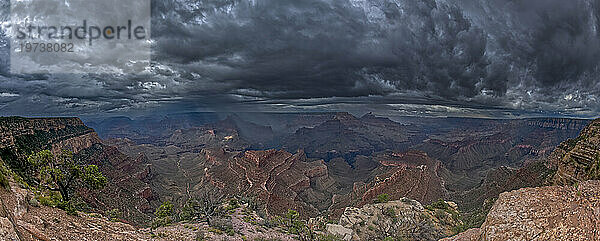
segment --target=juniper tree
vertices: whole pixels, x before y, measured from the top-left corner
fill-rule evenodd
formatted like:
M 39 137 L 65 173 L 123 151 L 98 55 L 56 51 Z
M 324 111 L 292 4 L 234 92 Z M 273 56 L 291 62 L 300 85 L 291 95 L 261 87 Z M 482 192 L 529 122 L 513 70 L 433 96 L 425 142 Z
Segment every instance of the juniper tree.
M 89 165 L 81 163 L 75 160 L 72 152 L 64 151 L 55 156 L 48 150 L 44 150 L 33 154 L 28 157 L 28 161 L 34 180 L 39 188 L 59 192 L 63 202 L 69 202 L 72 197 L 72 193 L 78 188 L 86 187 L 92 189 L 101 189 L 106 185 L 107 179 L 99 170 L 97 165 Z
M 172 218 L 175 213 L 174 205 L 169 201 L 165 201 L 156 209 L 155 213 L 155 217 L 151 225 L 151 229 L 154 229 L 160 227 L 165 226 L 173 222 L 173 218 Z
M 221 213 L 221 205 L 225 197 L 220 190 L 210 185 L 205 185 L 202 189 L 197 192 L 193 197 L 187 200 L 182 209 L 179 215 L 182 220 L 204 220 L 210 225 L 212 225 L 213 218 L 217 216 Z

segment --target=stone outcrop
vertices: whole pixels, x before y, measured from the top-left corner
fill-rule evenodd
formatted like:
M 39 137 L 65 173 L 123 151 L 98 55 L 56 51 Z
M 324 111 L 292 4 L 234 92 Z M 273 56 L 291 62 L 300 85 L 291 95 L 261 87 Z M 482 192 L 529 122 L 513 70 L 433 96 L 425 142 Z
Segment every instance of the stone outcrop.
M 527 125 L 536 127 L 547 128 L 566 130 L 580 130 L 586 126 L 589 122 L 588 120 L 580 119 L 555 118 L 554 118 L 536 118 L 532 119 L 527 119 Z
M 18 143 L 18 137 L 22 136 L 33 135 L 39 132 L 57 133 L 57 135 L 45 137 L 52 143 L 53 143 L 62 139 L 66 139 L 71 136 L 79 135 L 92 132 L 91 128 L 85 126 L 81 120 L 77 118 L 33 118 L 11 117 L 0 117 L 0 148 L 15 147 Z
M 277 150 L 255 151 L 233 151 L 222 148 L 206 148 L 194 153 L 183 147 L 172 145 L 167 146 L 145 145 L 138 145 L 122 139 L 115 139 L 110 142 L 129 156 L 134 156 L 145 153 L 150 161 L 152 174 L 149 179 L 152 189 L 159 196 L 178 205 L 183 205 L 187 200 L 203 193 L 207 187 L 215 187 L 228 195 L 252 197 L 258 203 L 266 208 L 266 213 L 273 215 L 281 215 L 289 209 L 295 209 L 305 217 L 314 217 L 319 215 L 330 206 L 334 181 L 329 176 L 328 169 L 323 160 L 309 160 L 302 151 L 292 154 L 286 151 Z
M 140 230 L 128 224 L 117 222 L 112 222 L 98 214 L 88 214 L 79 212 L 77 216 L 69 215 L 62 210 L 55 208 L 35 205 L 31 205 L 34 195 L 29 191 L 20 187 L 19 185 L 11 181 L 10 186 L 8 190 L 0 187 L 0 241 L 8 241 L 21 240 L 21 241 L 52 240 L 151 240 L 150 235 L 147 230 Z
M 337 224 L 326 224 L 326 232 L 331 235 L 335 235 L 333 236 L 339 237 L 343 240 L 351 240 L 352 238 L 353 230 Z
M 109 181 L 104 189 L 97 191 L 92 191 L 84 189 L 78 191 L 88 205 L 101 211 L 115 209 L 119 209 L 123 214 L 123 218 L 130 222 L 140 225 L 144 224 L 150 221 L 151 217 L 150 214 L 155 210 L 149 202 L 157 198 L 149 183 L 149 178 L 152 174 L 151 170 L 151 166 L 143 156 L 136 158 L 132 158 L 118 151 L 116 147 L 100 144 L 96 144 L 91 147 L 84 150 L 77 154 L 77 157 L 88 161 L 89 164 L 94 164 L 99 166 L 101 172 L 107 177 Z
M 80 119 L 76 118 L 33 118 L 11 117 L 0 117 L 0 157 L 12 167 L 18 169 L 23 167 L 26 156 L 33 152 L 45 149 L 54 150 L 61 147 L 75 147 L 79 149 L 83 148 L 92 144 L 98 140 L 92 129 L 84 125 Z M 86 141 L 78 141 L 80 136 L 86 136 Z
M 429 203 L 444 197 L 446 193 L 443 182 L 439 172 L 442 167 L 440 162 L 431 158 L 424 152 L 412 151 L 403 153 L 387 153 L 377 156 L 377 158 L 383 166 L 392 168 L 384 174 L 376 176 L 375 181 L 366 185 L 360 199 L 360 206 L 371 202 L 380 194 L 386 194 L 390 195 L 391 199 L 398 199 L 405 197 L 414 199 L 424 203 Z
M 54 143 L 52 145 L 51 151 L 56 154 L 60 153 L 63 150 L 68 150 L 74 153 L 78 153 L 86 149 L 91 147 L 95 144 L 102 143 L 96 132 L 90 132 L 85 134 L 80 135 Z
M 453 234 L 453 227 L 463 224 L 458 219 L 458 214 L 455 208 L 448 204 L 443 208 L 424 207 L 417 201 L 405 198 L 400 200 L 383 203 L 365 205 L 361 208 L 350 207 L 346 208 L 339 220 L 339 224 L 347 230 L 352 230 L 352 240 L 383 240 L 384 238 L 391 237 L 403 240 L 436 240 Z
M 195 151 L 197 152 L 207 148 L 225 148 L 229 150 L 243 150 L 249 147 L 249 143 L 241 138 L 237 130 L 233 129 L 224 129 L 218 130 L 208 127 L 203 127 L 199 128 L 193 128 L 182 130 L 177 130 L 166 140 L 164 145 L 168 146 L 171 145 L 176 146 L 187 151 Z
M 501 194 L 489 213 L 480 230 L 474 229 L 466 233 L 462 233 L 447 240 L 600 240 L 600 221 L 597 217 L 600 213 L 600 181 L 586 181 L 574 186 L 551 186 L 535 188 L 526 188 Z
M 595 120 L 584 129 L 577 138 L 568 140 L 564 142 L 557 148 L 549 159 L 548 165 L 556 168 L 557 172 L 552 181 L 555 184 L 572 184 L 580 181 L 600 178 L 600 120 Z
M 233 240 L 237 241 L 250 240 L 278 240 L 287 241 L 298 240 L 298 235 L 286 233 L 279 226 L 269 227 L 263 225 L 266 221 L 255 212 L 250 210 L 248 204 L 244 203 L 228 212 L 232 233 L 227 233 L 210 226 L 205 222 L 196 222 L 174 223 L 170 225 L 153 229 L 136 227 L 97 213 L 89 213 L 79 212 L 75 215 L 70 215 L 59 209 L 40 205 L 35 201 L 33 192 L 20 186 L 11 179 L 9 188 L 0 187 L 0 241 L 31 241 L 76 240 L 113 241 L 117 240 L 128 241 L 151 241 L 210 240 Z

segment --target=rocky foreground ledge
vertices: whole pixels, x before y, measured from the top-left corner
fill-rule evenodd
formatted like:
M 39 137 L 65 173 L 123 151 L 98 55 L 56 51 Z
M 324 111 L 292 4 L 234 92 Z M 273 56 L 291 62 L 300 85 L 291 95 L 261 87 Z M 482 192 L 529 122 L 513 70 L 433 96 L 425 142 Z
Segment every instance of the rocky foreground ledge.
M 536 188 L 526 188 L 501 194 L 489 213 L 484 223 L 480 229 L 472 229 L 445 240 L 552 240 L 600 240 L 600 181 L 585 181 L 572 186 L 552 186 Z

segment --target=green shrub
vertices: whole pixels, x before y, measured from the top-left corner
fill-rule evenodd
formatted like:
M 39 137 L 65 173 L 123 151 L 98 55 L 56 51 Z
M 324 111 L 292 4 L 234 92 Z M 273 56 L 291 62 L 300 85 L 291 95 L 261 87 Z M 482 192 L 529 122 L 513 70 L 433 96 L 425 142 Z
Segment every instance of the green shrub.
M 121 220 L 123 214 L 122 213 L 119 209 L 112 209 L 107 212 L 107 215 L 110 221 L 115 222 L 117 222 Z
M 96 165 L 85 165 L 75 157 L 72 152 L 64 151 L 58 155 L 54 155 L 50 150 L 45 150 L 29 155 L 27 159 L 29 170 L 31 172 L 30 179 L 35 180 L 33 183 L 37 184 L 36 188 L 42 192 L 46 191 L 53 192 L 57 191 L 61 194 L 59 202 L 54 204 L 58 207 L 62 208 L 69 213 L 73 213 L 76 206 L 72 201 L 76 193 L 74 192 L 79 188 L 86 187 L 92 189 L 101 189 L 107 184 L 107 178 L 101 173 Z
M 452 227 L 452 230 L 453 234 L 458 234 L 463 232 L 467 230 L 468 228 L 468 226 L 464 224 L 460 224 L 462 225 L 459 225 Z
M 168 225 L 172 223 L 173 223 L 173 221 L 171 217 L 161 217 L 163 218 L 156 217 L 158 218 L 154 218 L 152 223 L 151 226 L 154 230 L 155 229 L 159 227 L 163 227 Z
M 13 173 L 4 163 L 0 161 L 0 187 L 7 189 L 10 189 L 9 178 Z
M 226 208 L 228 211 L 236 209 L 240 207 L 240 205 L 237 199 L 233 198 L 229 200 L 227 208 Z
M 172 216 L 174 215 L 174 207 L 172 203 L 168 201 L 165 201 L 156 209 L 155 213 L 154 213 L 156 217 L 154 219 L 151 225 L 152 228 L 156 228 L 169 225 L 173 222 Z
M 394 208 L 393 207 L 389 207 L 385 209 L 383 213 L 385 213 L 383 214 L 389 217 L 394 218 L 396 217 L 396 213 Z
M 54 202 L 51 198 L 45 196 L 42 196 L 38 197 L 38 200 L 41 205 L 52 207 L 55 207 L 55 203 Z
M 434 216 L 439 220 L 442 220 L 446 218 L 446 212 L 440 209 L 436 209 L 434 212 Z
M 191 199 L 186 201 L 186 202 L 183 206 L 178 214 L 180 222 L 181 221 L 191 221 L 197 218 L 198 215 L 196 209 L 197 208 L 199 204 L 196 200 Z
M 284 223 L 286 227 L 288 232 L 292 234 L 300 234 L 305 226 L 304 222 L 303 221 L 299 219 L 300 215 L 297 211 L 289 209 L 285 216 Z
M 62 201 L 61 196 L 57 192 L 47 191 L 38 191 L 38 195 L 36 195 L 36 198 L 39 202 L 42 205 L 50 207 L 58 207 L 59 205 Z
M 9 188 L 9 181 L 5 174 L 1 171 L 0 172 L 0 187 L 7 189 Z
M 380 194 L 378 195 L 376 200 L 375 203 L 387 203 L 390 199 L 389 195 L 384 193 L 385 194 Z
M 78 210 L 72 201 L 59 201 L 56 207 L 57 207 L 64 210 L 67 214 L 77 216 L 77 212 Z
M 158 217 L 165 217 L 172 216 L 174 212 L 174 205 L 169 201 L 165 201 L 158 207 L 154 214 Z
M 429 205 L 426 206 L 426 209 L 433 211 L 433 210 L 438 209 L 448 210 L 449 208 L 449 206 L 444 200 L 440 199 L 434 202 Z

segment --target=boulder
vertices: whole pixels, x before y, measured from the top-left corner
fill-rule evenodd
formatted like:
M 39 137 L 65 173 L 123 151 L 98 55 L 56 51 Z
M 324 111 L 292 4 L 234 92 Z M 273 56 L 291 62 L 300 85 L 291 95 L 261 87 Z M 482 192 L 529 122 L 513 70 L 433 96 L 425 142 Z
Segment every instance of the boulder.
M 344 240 L 351 240 L 353 234 L 353 230 L 340 225 L 334 224 L 327 224 L 326 226 L 326 230 L 328 234 L 334 235 L 339 237 L 343 239 Z
M 600 240 L 600 222 L 597 218 L 600 213 L 600 181 L 586 181 L 574 186 L 551 186 L 535 188 L 525 188 L 501 194 L 490 211 L 481 229 L 472 229 L 446 240 L 543 240 Z

